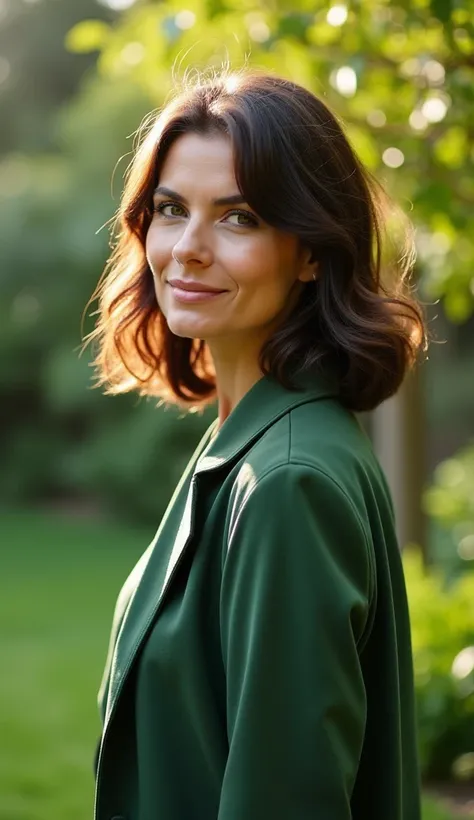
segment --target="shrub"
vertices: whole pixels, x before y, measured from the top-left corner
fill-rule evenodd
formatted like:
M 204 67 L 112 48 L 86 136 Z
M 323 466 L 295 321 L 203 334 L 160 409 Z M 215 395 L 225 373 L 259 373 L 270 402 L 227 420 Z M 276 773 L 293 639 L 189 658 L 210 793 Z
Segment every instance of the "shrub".
M 419 745 L 422 774 L 425 779 L 464 779 L 474 776 L 474 603 L 474 571 L 468 570 L 448 586 L 440 569 L 424 570 L 419 552 L 407 549 L 403 555 L 411 617 L 419 733 Z

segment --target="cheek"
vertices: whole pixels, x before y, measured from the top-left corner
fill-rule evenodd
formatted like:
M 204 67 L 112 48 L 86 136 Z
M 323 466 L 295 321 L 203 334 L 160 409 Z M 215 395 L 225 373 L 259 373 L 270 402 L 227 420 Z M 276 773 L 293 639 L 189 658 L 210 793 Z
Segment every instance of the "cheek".
M 260 295 L 263 301 L 268 299 L 272 307 L 286 298 L 294 282 L 294 263 L 288 254 L 280 254 L 273 245 L 269 244 L 259 248 L 247 257 L 239 267 L 239 284 L 242 290 L 248 297 Z
M 297 281 L 296 262 L 292 248 L 269 242 L 265 249 L 260 248 L 260 253 L 255 255 L 248 269 L 242 274 L 241 285 L 241 308 L 252 324 L 260 324 L 265 325 L 272 322 L 276 317 L 285 315 L 287 310 L 291 310 L 299 291 Z
M 149 265 L 155 277 L 160 274 L 164 264 L 164 256 L 162 244 L 157 241 L 156 233 L 150 228 L 146 236 L 145 249 L 146 257 Z
M 251 289 L 263 285 L 268 285 L 277 280 L 278 259 L 272 243 L 261 237 L 255 237 L 254 241 L 243 242 L 240 246 L 238 244 L 227 253 L 229 270 L 236 276 L 242 288 Z

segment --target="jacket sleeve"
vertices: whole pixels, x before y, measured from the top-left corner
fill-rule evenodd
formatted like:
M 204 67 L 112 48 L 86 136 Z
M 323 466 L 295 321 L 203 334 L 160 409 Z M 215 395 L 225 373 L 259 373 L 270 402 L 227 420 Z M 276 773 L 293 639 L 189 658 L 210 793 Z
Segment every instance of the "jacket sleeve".
M 364 737 L 366 702 L 359 656 L 368 629 L 372 578 L 368 541 L 360 517 L 347 495 L 330 477 L 311 466 L 289 464 L 275 468 L 256 483 L 249 468 L 233 499 L 223 569 L 220 606 L 222 651 L 227 683 L 227 725 L 229 750 L 217 820 L 316 820 L 351 820 L 350 800 Z

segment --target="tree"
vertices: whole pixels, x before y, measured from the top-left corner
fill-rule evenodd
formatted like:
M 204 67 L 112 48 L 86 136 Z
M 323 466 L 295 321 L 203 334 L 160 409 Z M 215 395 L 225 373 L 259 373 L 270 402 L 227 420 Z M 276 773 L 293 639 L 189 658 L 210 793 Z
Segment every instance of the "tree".
M 459 4 L 452 0 L 346 0 L 333 4 L 323 0 L 299 0 L 290 4 L 283 0 L 260 4 L 238 0 L 191 0 L 183 10 L 181 0 L 164 3 L 138 2 L 112 26 L 102 26 L 99 34 L 95 20 L 83 21 L 69 33 L 69 48 L 86 52 L 91 44 L 100 50 L 98 70 L 109 77 L 128 77 L 140 84 L 156 105 L 160 105 L 173 82 L 171 65 L 182 75 L 189 66 L 218 67 L 228 57 L 233 64 L 241 64 L 250 52 L 249 62 L 284 74 L 318 92 L 341 115 L 353 143 L 365 163 L 412 213 L 418 229 L 417 242 L 423 292 L 428 299 L 443 298 L 447 316 L 457 323 L 471 315 L 474 305 L 474 70 L 474 0 Z
M 28 150 L 32 151 L 49 150 L 55 147 L 55 136 L 50 124 L 58 107 L 75 93 L 84 73 L 95 66 L 94 54 L 66 54 L 64 47 L 64 38 L 71 27 L 85 16 L 94 14 L 99 20 L 110 23 L 117 18 L 117 13 L 93 0 L 81 0 L 80 4 L 47 0 L 11 3 L 7 1 L 0 3 L 0 85 L 2 120 L 2 128 L 0 132 L 0 154 L 11 151 Z

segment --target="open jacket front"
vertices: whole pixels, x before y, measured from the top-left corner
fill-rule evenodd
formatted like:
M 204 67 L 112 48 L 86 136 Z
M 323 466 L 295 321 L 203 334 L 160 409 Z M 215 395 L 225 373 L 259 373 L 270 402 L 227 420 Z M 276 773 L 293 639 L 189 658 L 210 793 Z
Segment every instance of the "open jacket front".
M 411 643 L 405 587 L 389 492 L 369 440 L 354 416 L 342 407 L 331 384 L 319 377 L 305 380 L 297 392 L 284 389 L 270 377 L 264 377 L 249 391 L 222 426 L 211 425 L 185 471 L 153 541 L 131 573 L 118 598 L 99 700 L 104 727 L 97 760 L 95 820 L 382 820 L 420 820 L 419 781 L 415 729 Z

